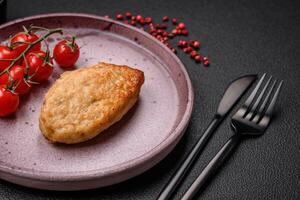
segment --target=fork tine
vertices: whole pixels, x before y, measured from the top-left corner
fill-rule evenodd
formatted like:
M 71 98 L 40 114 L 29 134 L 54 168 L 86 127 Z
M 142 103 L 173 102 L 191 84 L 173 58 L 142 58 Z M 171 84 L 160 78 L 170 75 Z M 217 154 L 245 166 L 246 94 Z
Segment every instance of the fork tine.
M 270 99 L 271 93 L 272 93 L 277 82 L 277 81 L 276 79 L 273 83 L 266 96 L 258 111 L 257 111 L 255 116 L 253 120 L 253 122 L 258 123 L 261 118 L 264 114 L 263 112 L 266 108 L 267 103 Z
M 280 81 L 280 82 L 277 87 L 271 100 L 269 100 L 270 102 L 266 108 L 264 108 L 262 113 L 261 114 L 261 115 L 256 123 L 262 125 L 260 126 L 264 126 L 266 128 L 270 120 L 272 113 L 274 109 L 275 104 L 281 88 L 283 81 Z
M 260 79 L 258 83 L 248 98 L 244 104 L 244 106 L 245 106 L 247 110 L 246 111 L 243 115 L 244 118 L 248 113 L 251 108 L 251 104 L 253 104 L 254 97 L 255 97 L 264 79 L 266 75 L 266 73 L 264 73 L 262 77 Z
M 283 83 L 283 81 L 280 81 L 280 82 L 277 88 L 271 101 L 265 113 L 265 115 L 270 116 L 272 113 L 274 109 L 275 104 L 279 94 L 281 88 Z
M 259 109 L 259 104 L 261 103 L 263 95 L 265 94 L 268 87 L 272 79 L 272 75 L 268 80 L 267 82 L 260 93 L 258 97 L 254 103 L 254 104 L 249 112 L 250 116 L 250 120 L 251 120 L 255 117 L 258 107 Z

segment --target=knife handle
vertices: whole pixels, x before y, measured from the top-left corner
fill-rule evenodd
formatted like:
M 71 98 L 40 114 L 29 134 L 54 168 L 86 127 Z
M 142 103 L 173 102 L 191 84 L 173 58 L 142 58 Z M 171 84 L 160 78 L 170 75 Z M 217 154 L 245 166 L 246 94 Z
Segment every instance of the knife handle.
M 189 188 L 181 199 L 182 200 L 190 200 L 195 196 L 198 191 L 216 171 L 226 159 L 229 156 L 240 141 L 241 139 L 241 135 L 239 134 L 234 134 L 224 145 L 215 156 L 204 169 L 201 173 Z
M 209 139 L 212 134 L 216 129 L 223 118 L 219 117 L 220 116 L 215 116 L 211 122 L 208 127 L 192 149 L 184 160 L 180 165 L 180 166 L 177 170 L 173 175 L 167 184 L 161 192 L 158 197 L 157 200 L 166 200 L 170 198 L 172 194 L 179 184 L 183 179 L 188 171 L 191 167 L 197 157 L 203 149 L 207 143 Z

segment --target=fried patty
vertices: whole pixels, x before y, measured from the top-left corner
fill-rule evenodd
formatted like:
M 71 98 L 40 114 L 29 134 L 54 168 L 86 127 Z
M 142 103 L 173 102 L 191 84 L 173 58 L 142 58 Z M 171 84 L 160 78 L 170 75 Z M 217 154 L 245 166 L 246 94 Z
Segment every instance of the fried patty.
M 116 122 L 120 120 L 135 103 L 137 101 L 141 87 L 144 81 L 144 75 L 142 71 L 125 66 L 116 65 L 104 63 L 101 63 L 96 65 L 79 69 L 74 71 L 70 71 L 63 73 L 59 79 L 55 82 L 46 94 L 44 100 L 40 113 L 39 124 L 40 129 L 44 136 L 52 142 L 56 142 L 70 144 L 82 142 L 93 138 Z

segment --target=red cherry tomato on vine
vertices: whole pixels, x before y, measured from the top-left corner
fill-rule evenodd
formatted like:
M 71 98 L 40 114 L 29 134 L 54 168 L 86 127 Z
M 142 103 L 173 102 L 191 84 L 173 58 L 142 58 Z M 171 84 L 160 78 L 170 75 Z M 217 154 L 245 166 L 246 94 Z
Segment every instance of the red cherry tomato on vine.
M 4 85 L 0 86 L 0 117 L 8 116 L 9 115 L 13 113 L 17 110 L 19 103 L 19 97 L 18 95 L 13 93 L 7 89 L 6 88 L 7 87 L 3 86 Z
M 28 33 L 24 32 L 20 32 L 18 33 L 12 37 L 10 46 L 11 45 L 12 47 L 13 45 L 13 49 L 16 50 L 17 54 L 19 55 L 27 48 L 29 44 L 17 44 L 20 42 L 32 43 L 38 40 L 39 38 L 37 35 L 31 32 Z M 31 49 L 27 52 L 37 51 L 41 49 L 41 44 L 39 41 L 38 43 L 31 47 Z
M 30 80 L 38 82 L 41 82 L 46 80 L 49 78 L 53 71 L 53 61 L 50 57 L 49 52 L 37 51 L 33 52 L 32 52 L 27 55 L 26 55 L 25 59 L 22 64 L 25 69 L 26 69 L 26 64 L 27 62 L 28 70 L 28 77 L 30 77 Z M 26 59 L 26 63 L 25 61 Z
M 18 55 L 16 51 L 10 49 L 10 48 L 6 46 L 0 45 L 0 73 L 4 70 L 10 65 L 12 61 L 8 61 L 14 59 L 18 57 Z
M 75 64 L 79 57 L 79 53 L 80 53 L 78 45 L 75 43 L 75 39 L 73 36 L 72 41 L 64 40 L 61 41 L 57 44 L 56 45 L 53 52 L 54 58 L 59 66 L 63 68 L 69 68 L 73 66 Z
M 26 68 L 22 67 L 24 66 L 14 65 L 9 71 L 9 73 L 4 73 L 4 74 L 0 76 L 0 83 L 6 85 L 7 88 L 11 88 L 16 93 L 21 95 L 25 94 L 30 90 L 31 86 L 31 84 L 27 82 L 26 77 Z
M 5 85 L 6 86 L 8 82 L 9 77 L 8 73 L 5 73 L 1 75 L 0 78 L 0 85 Z

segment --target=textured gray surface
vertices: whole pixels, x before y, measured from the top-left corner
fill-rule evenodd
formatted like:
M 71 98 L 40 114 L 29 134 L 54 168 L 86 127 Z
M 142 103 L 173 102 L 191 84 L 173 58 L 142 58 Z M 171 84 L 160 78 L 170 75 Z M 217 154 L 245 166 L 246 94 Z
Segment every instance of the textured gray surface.
M 242 74 L 267 72 L 286 80 L 277 107 L 277 116 L 267 131 L 262 137 L 245 141 L 239 146 L 234 154 L 221 169 L 199 197 L 199 199 L 266 199 L 275 200 L 300 198 L 300 141 L 298 116 L 300 103 L 299 88 L 300 65 L 299 34 L 300 9 L 299 1 L 268 1 L 264 0 L 248 1 L 184 1 L 162 1 L 95 1 L 66 0 L 56 1 L 8 0 L 8 19 L 12 19 L 35 14 L 50 12 L 84 12 L 102 15 L 108 14 L 113 15 L 121 11 L 130 11 L 152 16 L 157 19 L 165 15 L 174 16 L 186 23 L 190 32 L 190 38 L 200 39 L 203 44 L 202 52 L 210 56 L 212 64 L 208 69 L 195 64 L 191 59 L 180 52 L 179 56 L 186 66 L 192 80 L 196 94 L 194 111 L 190 125 L 183 139 L 178 146 L 166 159 L 149 171 L 129 181 L 110 187 L 96 190 L 81 192 L 51 192 L 34 190 L 11 184 L 0 180 L 0 199 L 154 199 L 206 126 L 216 108 L 225 87 L 229 81 Z M 178 199 L 208 162 L 232 133 L 229 127 L 229 119 L 227 119 L 214 135 L 188 177 L 176 194 L 174 199 Z

